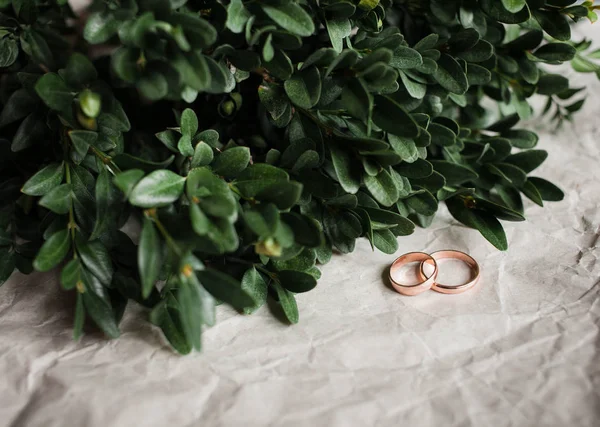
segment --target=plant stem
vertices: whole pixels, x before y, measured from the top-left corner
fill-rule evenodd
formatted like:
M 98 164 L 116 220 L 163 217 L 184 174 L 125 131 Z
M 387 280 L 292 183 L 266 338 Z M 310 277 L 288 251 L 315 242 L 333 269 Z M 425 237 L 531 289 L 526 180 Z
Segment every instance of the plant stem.
M 183 255 L 175 240 L 173 238 L 169 233 L 160 220 L 156 212 L 156 209 L 150 209 L 145 211 L 145 214 L 153 220 L 157 228 L 173 251 L 179 256 Z
M 113 162 L 110 156 L 108 156 L 104 153 L 94 147 L 90 147 L 92 151 L 106 166 L 108 170 L 112 175 L 116 175 L 116 174 L 121 172 L 120 168 Z
M 75 233 L 77 226 L 75 221 L 74 214 L 73 201 L 71 200 L 69 204 L 69 220 L 68 227 L 70 230 L 72 242 L 75 240 Z M 65 163 L 66 177 L 66 181 L 70 186 L 72 182 L 70 166 L 68 162 Z

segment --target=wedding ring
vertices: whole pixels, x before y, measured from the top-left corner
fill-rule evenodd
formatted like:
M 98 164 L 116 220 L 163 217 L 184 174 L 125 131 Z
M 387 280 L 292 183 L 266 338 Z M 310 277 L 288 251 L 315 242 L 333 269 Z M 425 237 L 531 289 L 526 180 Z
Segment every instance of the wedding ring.
M 437 277 L 438 271 L 437 265 L 435 259 L 431 256 L 425 253 L 419 252 L 412 252 L 403 255 L 396 259 L 392 264 L 390 268 L 389 275 L 390 281 L 395 290 L 401 294 L 412 296 L 417 295 L 432 288 Z M 396 279 L 399 275 L 402 268 L 408 264 L 414 262 L 420 262 L 420 275 L 423 281 L 412 285 L 402 284 Z M 423 270 L 423 267 L 425 263 L 432 265 L 434 269 L 429 278 Z
M 480 268 L 477 262 L 470 256 L 462 252 L 454 250 L 441 250 L 431 254 L 432 258 L 437 261 L 444 259 L 455 259 L 464 262 L 471 269 L 471 280 L 467 283 L 456 285 L 448 285 L 442 284 L 436 281 L 431 288 L 438 292 L 448 294 L 457 294 L 465 292 L 476 285 L 480 277 Z M 424 264 L 421 264 L 421 278 L 425 280 L 426 276 L 424 269 Z

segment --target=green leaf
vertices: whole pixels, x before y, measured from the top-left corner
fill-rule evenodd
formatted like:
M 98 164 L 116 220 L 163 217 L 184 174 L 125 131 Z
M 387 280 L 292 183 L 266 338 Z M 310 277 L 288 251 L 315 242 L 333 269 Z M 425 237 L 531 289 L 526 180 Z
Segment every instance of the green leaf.
M 547 74 L 541 76 L 538 81 L 537 88 L 537 93 L 541 95 L 555 95 L 567 90 L 569 87 L 569 80 L 565 77 L 561 75 L 555 74 Z
M 523 194 L 528 198 L 539 206 L 543 207 L 543 200 L 541 195 L 539 191 L 532 182 L 526 181 L 524 185 L 520 189 Z
M 277 120 L 283 116 L 289 107 L 289 101 L 284 92 L 278 85 L 275 85 L 265 82 L 258 87 L 258 94 L 261 102 L 274 120 Z
M 31 113 L 21 123 L 14 136 L 10 147 L 13 152 L 18 152 L 35 145 L 41 146 L 48 129 L 45 118 L 38 113 Z
M 453 146 L 456 142 L 457 135 L 449 128 L 438 123 L 431 123 L 427 129 L 431 136 L 433 143 L 441 146 L 448 147 Z
M 44 272 L 52 269 L 58 265 L 64 258 L 67 254 L 70 248 L 69 230 L 65 229 L 55 233 L 46 240 L 37 254 L 33 264 L 34 268 L 38 271 Z
M 408 77 L 406 73 L 402 72 L 400 74 L 401 80 L 403 84 L 410 96 L 416 99 L 421 99 L 425 96 L 427 91 L 427 87 L 425 84 L 419 83 L 412 79 Z
M 526 0 L 502 0 L 503 5 L 506 10 L 512 13 L 516 13 L 523 9 L 526 5 Z
M 365 186 L 373 196 L 381 205 L 389 207 L 393 205 L 398 200 L 399 196 L 398 188 L 396 186 L 393 179 L 388 171 L 384 169 L 378 175 L 374 176 L 365 175 L 363 178 Z
M 449 210 L 453 217 L 469 227 L 477 229 L 484 237 L 498 249 L 503 251 L 507 250 L 508 246 L 505 233 L 499 221 L 492 215 L 486 212 L 467 208 L 460 197 L 454 197 L 446 201 Z
M 478 178 L 478 174 L 469 168 L 464 166 L 444 161 L 436 160 L 431 162 L 435 170 L 444 176 L 448 185 L 459 185 L 466 182 L 474 180 Z
M 166 206 L 176 201 L 180 197 L 183 192 L 185 182 L 185 178 L 169 170 L 157 170 L 144 177 L 133 189 L 129 197 L 130 203 L 135 206 L 145 208 Z
M 481 0 L 481 9 L 492 19 L 499 22 L 510 24 L 516 24 L 524 22 L 528 20 L 530 16 L 529 7 L 522 7 L 518 12 L 512 13 L 504 7 L 503 2 L 508 0 L 499 1 L 497 0 Z
M 344 17 L 345 18 L 338 18 L 330 19 L 326 20 L 326 25 L 330 40 L 333 47 L 336 52 L 341 53 L 343 49 L 343 39 L 351 35 L 352 27 L 351 23 L 349 19 Z
M 532 171 L 538 167 L 547 159 L 548 153 L 544 150 L 528 150 L 508 156 L 505 161 L 521 169 L 526 173 L 528 173 Z
M 196 115 L 194 111 L 188 108 L 183 111 L 181 115 L 181 130 L 182 134 L 190 137 L 190 139 L 195 135 L 198 130 L 198 120 Z
M 196 168 L 191 170 L 188 176 L 186 191 L 188 198 L 194 201 L 197 199 L 198 204 L 206 214 L 218 217 L 227 218 L 233 220 L 237 217 L 237 202 L 227 183 L 223 180 L 216 176 L 208 168 Z
M 291 101 L 296 105 L 305 109 L 310 109 L 318 103 L 321 95 L 321 79 L 319 71 L 317 67 L 310 67 L 294 74 L 292 77 L 284 82 L 284 86 L 286 93 Z
M 76 86 L 82 86 L 97 80 L 97 73 L 95 68 L 88 58 L 82 54 L 78 53 L 75 53 L 70 56 L 63 74 L 62 76 L 69 85 Z
M 203 236 L 209 233 L 210 226 L 210 222 L 207 216 L 197 204 L 193 203 L 190 206 L 190 219 L 192 226 L 192 228 L 197 235 Z
M 498 176 L 502 178 L 509 184 L 519 187 L 523 185 L 527 178 L 526 173 L 519 168 L 511 164 L 503 163 L 497 163 L 495 164 L 487 164 L 486 166 L 489 171 L 494 175 Z
M 260 192 L 269 187 L 270 185 L 289 181 L 289 175 L 282 169 L 268 164 L 259 163 L 251 165 L 240 174 L 235 182 L 235 186 L 242 192 L 245 197 L 254 197 Z
M 227 14 L 226 27 L 234 33 L 239 34 L 243 32 L 245 28 L 246 24 L 251 16 L 249 12 L 244 6 L 242 0 L 232 0 L 227 9 Z
M 533 15 L 534 17 L 545 32 L 556 39 L 562 41 L 568 41 L 571 37 L 570 25 L 566 17 L 561 14 L 561 12 L 553 10 L 549 11 L 543 10 L 534 10 Z
M 194 149 L 192 145 L 191 137 L 189 135 L 185 134 L 183 135 L 182 135 L 178 142 L 177 146 L 178 150 L 181 154 L 182 155 L 186 157 L 192 157 L 194 153 Z
M 421 54 L 417 51 L 406 46 L 400 45 L 396 45 L 393 50 L 393 55 L 392 59 L 389 63 L 389 65 L 395 68 L 400 69 L 410 69 L 418 67 L 423 65 L 423 58 Z
M 213 150 L 209 144 L 201 140 L 196 145 L 190 166 L 193 168 L 199 167 L 206 166 L 212 163 L 214 156 Z
M 154 225 L 148 218 L 144 218 L 137 254 L 138 265 L 142 288 L 142 294 L 143 298 L 148 298 L 153 288 L 155 283 L 158 279 L 162 266 L 162 244 Z
M 27 90 L 22 88 L 13 92 L 4 104 L 1 112 L 0 113 L 0 127 L 2 127 L 25 117 L 29 115 L 36 105 L 36 100 Z
M 83 158 L 87 155 L 90 146 L 95 146 L 98 138 L 98 133 L 90 131 L 80 130 L 72 130 L 68 132 L 69 138 L 70 138 L 77 153 Z
M 279 302 L 286 317 L 290 323 L 294 324 L 298 323 L 299 319 L 299 314 L 298 309 L 295 298 L 293 294 L 282 287 L 279 283 L 273 281 L 269 284 L 275 291 L 277 295 Z
M 433 75 L 434 78 L 443 88 L 452 93 L 460 95 L 465 93 L 468 88 L 468 82 L 466 73 L 454 58 L 447 54 L 443 53 L 438 61 L 438 69 Z
M 180 281 L 182 282 L 178 290 L 178 298 L 180 305 L 180 317 L 182 328 L 188 341 L 197 350 L 201 350 L 201 339 L 203 316 L 202 310 L 204 306 L 202 287 L 193 274 L 191 277 Z
M 114 185 L 118 188 L 128 197 L 135 186 L 142 178 L 144 175 L 144 171 L 137 169 L 132 169 L 125 171 L 118 174 L 114 177 Z
M 107 12 L 97 12 L 91 14 L 87 19 L 83 34 L 85 39 L 92 44 L 99 44 L 108 41 L 113 35 L 117 33 L 120 23 L 113 16 L 113 15 Z
M 165 97 L 168 93 L 168 82 L 165 76 L 157 70 L 148 70 L 140 76 L 136 83 L 137 88 L 144 97 L 151 101 L 159 100 Z
M 13 239 L 10 233 L 8 231 L 0 229 L 0 246 L 11 246 L 13 243 Z
M 512 146 L 516 148 L 525 149 L 529 149 L 535 147 L 537 144 L 539 139 L 538 135 L 533 132 L 526 130 L 518 129 L 502 132 L 502 137 L 509 139 Z
M 26 182 L 21 190 L 25 194 L 32 196 L 43 196 L 51 190 L 60 185 L 63 179 L 64 171 L 64 163 L 52 163 L 39 171 Z
M 74 315 L 73 336 L 73 341 L 78 341 L 83 333 L 83 328 L 85 320 L 85 310 L 82 293 L 77 293 L 77 297 L 75 311 Z
M 83 240 L 78 240 L 76 245 L 78 253 L 82 262 L 85 266 L 103 285 L 108 286 L 112 282 L 113 270 L 112 261 L 109 253 L 105 246 L 98 240 L 84 242 Z
M 388 139 L 395 153 L 397 153 L 402 159 L 404 161 L 408 163 L 414 163 L 418 158 L 418 150 L 415 143 L 411 139 L 403 138 L 390 134 L 388 135 Z
M 396 236 L 389 230 L 375 230 L 373 233 L 373 242 L 374 246 L 382 252 L 386 254 L 394 254 L 398 249 L 398 242 Z
M 62 78 L 58 75 L 54 73 L 46 73 L 38 80 L 35 86 L 36 92 L 48 107 L 59 112 L 70 112 L 71 110 L 72 102 L 75 94 L 71 92 Z
M 265 202 L 273 202 L 280 210 L 286 210 L 292 208 L 298 201 L 302 193 L 303 185 L 297 182 L 290 182 L 282 181 L 280 182 L 274 183 L 266 187 L 256 194 L 256 199 Z
M 39 204 L 55 213 L 64 215 L 64 214 L 68 213 L 69 209 L 71 206 L 71 188 L 72 188 L 70 184 L 63 184 L 54 188 L 47 193 L 40 199 Z
M 101 299 L 96 293 L 87 291 L 80 295 L 82 295 L 85 310 L 99 328 L 110 338 L 118 338 L 120 334 L 113 310 L 108 299 Z
M 542 199 L 546 201 L 562 201 L 564 198 L 564 192 L 554 184 L 544 179 L 536 177 L 529 177 L 528 180 L 538 191 Z
M 274 235 L 279 225 L 279 212 L 276 206 L 272 204 L 262 204 L 252 209 L 249 209 L 244 212 L 244 219 L 249 228 L 260 238 L 263 239 Z
M 82 270 L 83 268 L 81 263 L 78 259 L 74 258 L 66 264 L 63 268 L 61 272 L 60 281 L 63 289 L 68 290 L 75 289 L 82 280 Z
M 332 144 L 329 146 L 333 165 L 340 184 L 345 191 L 351 194 L 356 194 L 361 186 L 360 164 L 356 160 L 349 151 L 342 148 L 337 144 Z
M 247 167 L 250 161 L 251 157 L 250 151 L 248 147 L 233 147 L 221 153 L 214 162 L 213 166 L 213 170 L 216 174 L 227 177 L 235 177 Z
M 194 13 L 178 12 L 170 14 L 169 21 L 171 24 L 181 26 L 190 44 L 199 48 L 208 48 L 215 42 L 218 36 L 217 31 L 208 21 L 202 18 L 197 14 Z
M 113 229 L 119 229 L 118 222 L 121 215 L 122 206 L 120 193 L 117 188 L 113 183 L 110 175 L 106 168 L 102 168 L 96 182 L 95 190 L 96 210 L 96 220 L 92 234 L 89 238 L 92 240 Z
M 269 5 L 264 4 L 262 5 L 263 10 L 273 21 L 286 30 L 301 37 L 307 37 L 313 34 L 315 30 L 315 27 L 311 17 L 302 7 L 292 2 L 285 2 L 285 3 Z
M 457 54 L 457 57 L 471 63 L 472 62 L 480 63 L 486 61 L 492 57 L 494 52 L 494 47 L 487 40 L 480 39 L 474 47 L 466 51 L 461 52 Z
M 404 200 L 405 203 L 417 213 L 422 215 L 429 216 L 435 214 L 438 208 L 438 201 L 430 192 L 426 190 L 422 190 L 422 191 Z
M 267 300 L 268 290 L 267 284 L 262 277 L 254 267 L 252 267 L 245 272 L 241 282 L 241 289 L 245 292 L 253 299 L 255 305 L 244 308 L 244 314 L 251 314 L 257 310 L 265 304 Z
M 14 252 L 9 252 L 8 248 L 0 248 L 0 287 L 9 279 L 13 272 L 15 268 L 15 256 Z
M 366 121 L 372 108 L 373 101 L 364 83 L 361 79 L 351 79 L 345 86 L 342 92 L 342 102 L 349 114 L 364 121 Z
M 290 227 L 293 232 L 295 242 L 306 247 L 319 247 L 322 243 L 322 231 L 319 224 L 314 220 L 306 216 L 298 214 L 294 212 L 290 212 L 288 213 L 282 213 L 281 216 L 282 221 L 286 223 Z
M 577 52 L 574 47 L 566 43 L 548 43 L 536 50 L 533 54 L 537 59 L 547 62 L 554 63 L 558 63 L 572 60 Z
M 390 98 L 385 96 L 376 96 L 375 101 L 376 106 L 373 112 L 373 122 L 378 126 L 384 130 L 400 137 L 413 138 L 417 137 L 419 133 L 419 127 L 411 116 L 400 105 Z
M 303 272 L 291 270 L 284 270 L 277 273 L 282 286 L 288 291 L 296 293 L 300 293 L 307 292 L 315 288 L 317 284 L 317 280 L 311 275 Z
M 54 61 L 52 52 L 44 35 L 30 27 L 24 31 L 21 38 L 21 47 L 35 62 L 43 64 L 49 68 L 54 68 Z
M 241 283 L 236 280 L 229 275 L 213 269 L 208 268 L 197 273 L 201 283 L 207 291 L 211 293 L 214 297 L 231 305 L 238 310 L 242 311 L 246 308 L 255 306 L 255 302 L 251 296 L 242 289 Z
M 19 53 L 18 43 L 14 38 L 10 37 L 4 37 L 0 39 L 0 67 L 8 67 L 13 64 L 16 60 Z
M 189 354 L 192 348 L 185 336 L 181 322 L 180 317 L 179 305 L 175 299 L 171 295 L 168 297 L 169 305 L 167 305 L 167 300 L 164 300 L 154 307 L 149 316 L 152 323 L 160 327 L 169 342 L 177 352 L 184 355 Z M 176 304 L 176 308 L 172 306 Z

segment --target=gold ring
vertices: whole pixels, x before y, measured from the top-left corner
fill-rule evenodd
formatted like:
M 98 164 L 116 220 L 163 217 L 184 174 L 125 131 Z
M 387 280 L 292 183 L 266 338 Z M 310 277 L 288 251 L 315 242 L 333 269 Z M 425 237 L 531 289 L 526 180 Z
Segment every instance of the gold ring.
M 431 289 L 441 293 L 450 294 L 459 294 L 467 291 L 475 286 L 479 280 L 480 276 L 480 268 L 477 262 L 470 256 L 462 252 L 454 250 L 443 250 L 432 253 L 430 256 L 435 260 L 438 261 L 442 259 L 456 259 L 461 261 L 468 265 L 472 273 L 470 282 L 458 285 L 447 285 L 436 282 L 432 285 Z M 426 278 L 426 277 L 422 263 L 420 270 L 422 280 Z
M 401 294 L 412 296 L 417 295 L 427 290 L 431 289 L 435 282 L 438 272 L 437 263 L 433 257 L 423 252 L 412 252 L 403 255 L 396 259 L 390 267 L 389 276 L 391 283 L 395 290 Z M 420 274 L 423 281 L 413 285 L 408 285 L 400 283 L 394 279 L 402 267 L 412 262 L 421 262 Z M 424 263 L 433 264 L 434 270 L 430 277 L 426 276 L 423 270 Z

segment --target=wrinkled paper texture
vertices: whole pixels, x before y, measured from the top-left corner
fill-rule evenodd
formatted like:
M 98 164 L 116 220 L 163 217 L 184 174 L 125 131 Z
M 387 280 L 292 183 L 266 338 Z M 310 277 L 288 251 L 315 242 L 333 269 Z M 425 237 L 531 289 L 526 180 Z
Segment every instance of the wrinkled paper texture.
M 542 133 L 539 147 L 550 151 L 549 160 L 535 174 L 557 182 L 566 192 L 566 200 L 540 208 L 527 202 L 527 223 L 505 223 L 510 249 L 505 253 L 498 252 L 477 233 L 456 223 L 443 206 L 432 227 L 401 238 L 400 253 L 455 248 L 472 254 L 482 266 L 482 281 L 471 293 L 447 296 L 430 291 L 417 297 L 404 297 L 394 292 L 381 280 L 394 257 L 371 251 L 367 242 L 362 240 L 353 254 L 335 257 L 323 270 L 323 277 L 315 291 L 298 296 L 301 322 L 291 327 L 280 323 L 266 306 L 251 317 L 240 315 L 226 307 L 218 307 L 218 324 L 203 335 L 204 352 L 182 358 L 171 351 L 158 330 L 143 319 L 142 310 L 131 303 L 122 322 L 122 338 L 109 342 L 99 333 L 87 333 L 78 344 L 71 340 L 74 298 L 59 288 L 56 274 L 16 275 L 0 289 L 0 425 L 13 427 L 120 426 L 352 426 L 600 426 L 600 267 L 599 258 L 600 193 L 600 85 L 593 75 L 577 76 L 573 86 L 587 85 L 590 97 L 573 125 L 555 133 L 546 120 L 534 120 L 529 127 Z M 600 42 L 600 28 L 583 25 L 576 30 Z

